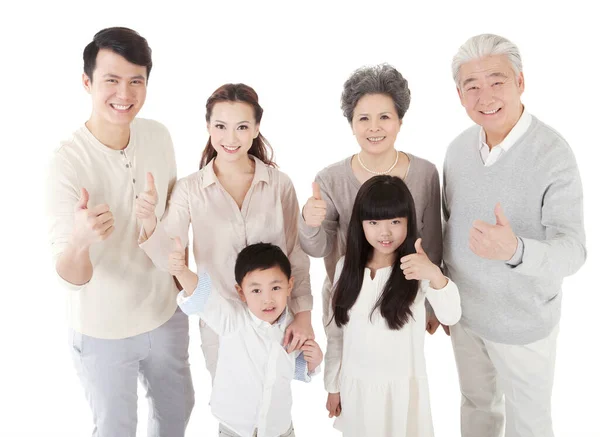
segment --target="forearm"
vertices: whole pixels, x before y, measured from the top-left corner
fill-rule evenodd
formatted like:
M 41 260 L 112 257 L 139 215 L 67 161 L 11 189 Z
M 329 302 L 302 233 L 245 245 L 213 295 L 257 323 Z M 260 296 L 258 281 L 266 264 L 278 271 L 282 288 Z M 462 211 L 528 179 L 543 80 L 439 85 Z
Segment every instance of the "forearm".
M 523 244 L 523 256 L 521 264 L 515 267 L 514 271 L 525 275 L 532 276 L 552 277 L 563 278 L 573 274 L 584 264 L 587 255 L 584 243 L 575 238 L 565 237 L 542 241 L 533 239 L 522 238 Z
M 143 232 L 143 236 L 142 240 L 144 241 L 151 237 L 155 230 L 157 225 L 157 220 L 156 216 L 153 216 L 152 218 L 145 220 L 142 221 Z
M 198 276 L 188 268 L 186 267 L 182 273 L 176 276 L 176 278 L 179 283 L 183 288 L 185 297 L 188 297 L 192 295 L 196 289 L 198 284 Z
M 56 261 L 56 270 L 59 276 L 66 281 L 74 285 L 83 285 L 91 280 L 93 273 L 93 267 L 90 258 L 89 247 L 81 247 L 72 242 L 71 241 Z
M 323 225 L 317 228 L 308 226 L 302 217 L 299 220 L 298 228 L 299 232 L 299 239 L 302 250 L 308 255 L 317 258 L 321 258 L 326 256 L 332 251 L 333 239 L 329 237 L 329 236 Z

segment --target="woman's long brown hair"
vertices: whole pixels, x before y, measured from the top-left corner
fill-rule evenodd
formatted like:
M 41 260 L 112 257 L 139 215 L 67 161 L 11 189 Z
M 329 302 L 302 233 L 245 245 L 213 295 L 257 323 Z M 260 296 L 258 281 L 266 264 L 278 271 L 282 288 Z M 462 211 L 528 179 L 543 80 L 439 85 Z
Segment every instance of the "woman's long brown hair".
M 262 118 L 263 110 L 258 101 L 258 96 L 254 89 L 244 84 L 226 84 L 216 89 L 206 102 L 206 123 L 210 121 L 214 105 L 221 102 L 242 102 L 251 105 L 254 111 L 255 122 L 259 124 Z M 257 158 L 267 165 L 273 167 L 277 166 L 273 158 L 273 150 L 269 143 L 260 132 L 259 134 L 253 141 L 248 153 Z M 211 160 L 217 156 L 217 153 L 211 142 L 211 138 L 209 138 L 203 152 L 200 164 L 200 169 L 207 165 Z

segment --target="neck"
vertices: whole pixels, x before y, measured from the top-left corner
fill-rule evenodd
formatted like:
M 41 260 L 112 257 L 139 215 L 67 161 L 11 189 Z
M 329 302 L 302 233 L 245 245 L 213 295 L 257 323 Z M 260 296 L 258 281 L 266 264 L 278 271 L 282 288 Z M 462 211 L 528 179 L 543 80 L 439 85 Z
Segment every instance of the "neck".
M 130 134 L 130 125 L 117 125 L 104 122 L 93 116 L 84 124 L 95 138 L 107 147 L 114 150 L 122 150 L 126 148 L 129 142 Z
M 247 155 L 242 158 L 232 162 L 228 162 L 220 159 L 218 154 L 214 162 L 213 167 L 215 174 L 219 177 L 227 177 L 236 176 L 242 174 L 253 174 L 255 169 L 255 164 L 254 160 Z
M 524 110 L 524 106 L 521 104 L 521 108 L 516 118 L 507 121 L 507 124 L 503 127 L 501 131 L 490 131 L 484 130 L 486 137 L 486 143 L 490 149 L 490 150 L 494 147 L 501 143 L 515 126 L 520 119 Z
M 395 252 L 389 254 L 385 254 L 378 251 L 374 249 L 372 253 L 371 258 L 369 261 L 369 267 L 376 269 L 391 266 L 395 262 L 396 254 Z
M 379 172 L 383 172 L 388 170 L 393 165 L 399 153 L 393 148 L 385 152 L 378 154 L 371 154 L 362 149 L 360 153 L 359 151 L 360 158 L 363 163 L 369 170 Z

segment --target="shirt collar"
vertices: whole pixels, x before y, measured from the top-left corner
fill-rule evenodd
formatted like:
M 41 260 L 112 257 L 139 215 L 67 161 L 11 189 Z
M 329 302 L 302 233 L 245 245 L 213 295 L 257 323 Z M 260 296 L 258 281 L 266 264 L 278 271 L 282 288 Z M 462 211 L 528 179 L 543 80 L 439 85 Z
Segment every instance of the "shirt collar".
M 515 125 L 501 143 L 494 147 L 495 148 L 497 147 L 501 149 L 505 152 L 509 150 L 525 133 L 531 124 L 532 118 L 531 114 L 524 108 L 523 112 L 517 123 Z M 479 151 L 484 147 L 489 147 L 486 142 L 486 137 L 485 132 L 483 128 L 480 129 L 480 140 Z
M 272 326 L 277 326 L 283 332 L 291 322 L 290 318 L 290 314 L 287 305 L 282 313 L 273 325 L 260 319 L 255 315 L 247 307 L 247 310 L 253 322 L 257 327 L 268 328 Z
M 254 185 L 261 181 L 268 184 L 270 181 L 270 176 L 268 166 L 259 159 L 251 155 L 249 155 L 251 159 L 253 159 L 255 163 L 255 170 L 253 180 L 251 185 Z M 214 171 L 214 157 L 206 166 L 203 171 L 202 184 L 202 188 L 205 188 L 209 186 L 218 182 L 218 179 Z

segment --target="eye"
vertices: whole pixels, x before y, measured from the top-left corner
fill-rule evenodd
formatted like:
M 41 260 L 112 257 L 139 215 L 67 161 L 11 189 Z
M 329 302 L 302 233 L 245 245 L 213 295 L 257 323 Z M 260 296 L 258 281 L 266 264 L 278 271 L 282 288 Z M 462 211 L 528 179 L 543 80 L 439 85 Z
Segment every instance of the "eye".
M 475 86 L 472 86 L 468 88 L 467 91 L 477 90 L 479 88 Z
M 368 223 L 371 225 L 377 225 L 378 222 L 374 220 L 370 220 Z
M 279 291 L 283 288 L 280 286 L 274 286 L 273 289 L 273 291 Z
M 238 130 L 247 130 L 249 127 L 246 125 L 240 125 L 238 128 Z
M 142 84 L 143 84 L 143 81 L 138 79 L 134 80 L 133 79 L 132 83 L 137 85 Z
M 261 292 L 260 289 L 253 289 L 252 288 L 251 293 L 256 294 L 260 293 Z
M 111 83 L 117 83 L 116 79 L 107 79 L 106 82 Z
M 359 119 L 359 121 L 367 121 L 368 119 L 369 118 L 365 116 L 361 116 Z
M 492 84 L 492 86 L 496 86 L 504 84 L 501 82 L 496 82 Z
M 387 115 L 382 115 L 380 118 L 384 120 L 389 119 L 391 118 Z
M 402 221 L 400 220 L 393 220 L 392 223 L 394 225 L 398 225 L 402 223 Z
M 215 128 L 220 129 L 225 129 L 225 126 L 222 124 L 221 123 L 217 123 L 216 125 L 215 123 Z

